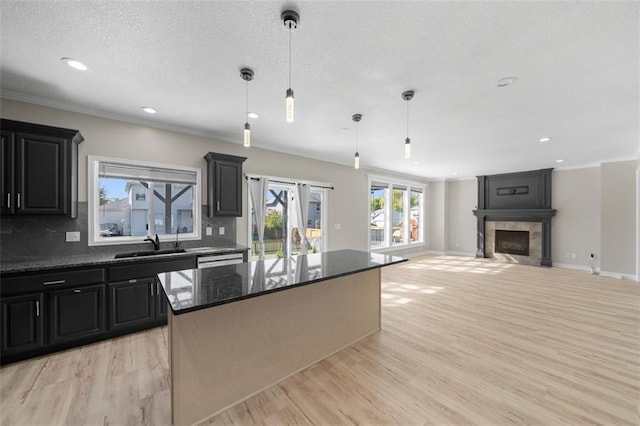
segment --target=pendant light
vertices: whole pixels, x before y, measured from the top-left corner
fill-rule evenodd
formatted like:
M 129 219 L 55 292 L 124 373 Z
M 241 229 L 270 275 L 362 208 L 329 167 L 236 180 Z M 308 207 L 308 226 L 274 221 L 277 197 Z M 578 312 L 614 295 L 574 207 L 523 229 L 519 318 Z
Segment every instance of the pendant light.
M 409 137 L 409 101 L 413 98 L 414 94 L 414 91 L 406 91 L 402 93 L 402 97 L 407 103 L 407 136 L 405 140 L 405 158 L 408 159 L 410 158 L 411 146 L 411 141 Z
M 360 158 L 358 150 L 358 123 L 362 118 L 362 114 L 355 114 L 352 116 L 352 120 L 356 123 L 356 149 L 354 159 L 354 167 L 355 169 L 359 169 L 360 165 Z
M 289 31 L 289 86 L 286 92 L 286 122 L 294 122 L 294 92 L 291 87 L 291 32 L 297 28 L 299 24 L 299 16 L 297 12 L 290 10 L 284 10 L 280 16 L 285 28 Z
M 248 121 L 249 117 L 248 118 L 249 110 L 249 82 L 254 78 L 254 73 L 252 69 L 248 68 L 244 68 L 240 70 L 241 78 L 247 83 L 246 94 L 246 121 L 244 127 L 244 147 L 250 147 L 251 141 L 251 136 L 250 125 Z

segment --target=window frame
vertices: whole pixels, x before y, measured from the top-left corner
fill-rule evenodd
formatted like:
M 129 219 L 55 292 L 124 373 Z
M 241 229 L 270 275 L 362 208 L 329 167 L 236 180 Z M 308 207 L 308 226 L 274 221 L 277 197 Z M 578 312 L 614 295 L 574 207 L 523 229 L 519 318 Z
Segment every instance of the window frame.
M 426 184 L 418 182 L 399 179 L 375 175 L 367 175 L 368 181 L 367 188 L 368 194 L 367 199 L 368 203 L 367 208 L 367 246 L 370 252 L 387 252 L 401 250 L 425 245 L 426 238 L 425 231 L 425 200 Z M 393 195 L 394 189 L 404 189 L 405 196 L 403 198 L 403 223 L 411 223 L 411 196 L 415 189 L 422 194 L 419 200 L 419 222 L 418 233 L 419 241 L 410 241 L 410 226 L 403 227 L 403 243 L 393 243 L 393 229 L 392 225 L 393 221 Z M 376 247 L 372 247 L 371 228 L 371 188 L 373 184 L 382 184 L 387 185 L 387 190 L 385 194 L 384 203 L 385 227 L 384 244 Z
M 193 232 L 179 234 L 179 241 L 202 240 L 202 205 L 201 201 L 202 181 L 202 170 L 198 168 L 170 164 L 101 156 L 88 155 L 87 191 L 88 213 L 88 246 L 103 246 L 133 244 L 143 243 L 143 238 L 139 236 L 128 236 L 102 237 L 98 234 L 100 230 L 99 217 L 99 200 L 100 178 L 99 174 L 100 162 L 147 168 L 158 168 L 192 173 L 196 174 L 196 182 L 193 189 Z M 176 233 L 158 235 L 160 242 L 176 241 Z M 153 216 L 153 197 L 146 196 L 146 202 L 150 204 L 149 217 Z

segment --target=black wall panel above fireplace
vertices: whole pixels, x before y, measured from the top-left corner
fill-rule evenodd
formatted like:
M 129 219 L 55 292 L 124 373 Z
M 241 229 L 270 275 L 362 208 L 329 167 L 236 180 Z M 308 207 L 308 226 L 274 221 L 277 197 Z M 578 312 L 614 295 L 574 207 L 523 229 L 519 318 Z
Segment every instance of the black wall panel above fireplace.
M 551 209 L 551 175 L 552 169 L 542 169 L 533 171 L 493 175 L 478 176 L 478 210 L 507 209 Z

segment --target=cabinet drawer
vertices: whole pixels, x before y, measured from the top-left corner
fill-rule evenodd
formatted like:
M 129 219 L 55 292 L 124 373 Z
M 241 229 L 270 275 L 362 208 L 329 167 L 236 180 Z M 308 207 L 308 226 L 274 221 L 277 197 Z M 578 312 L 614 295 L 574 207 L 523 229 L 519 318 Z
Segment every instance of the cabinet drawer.
M 109 282 L 124 281 L 132 279 L 155 277 L 158 273 L 188 269 L 195 269 L 195 257 L 177 259 L 148 262 L 143 262 L 134 264 L 119 266 L 114 266 L 109 268 Z
M 47 290 L 67 286 L 79 286 L 91 284 L 101 283 L 106 281 L 105 268 L 95 268 L 93 269 L 73 270 L 50 272 L 49 273 L 24 275 L 2 279 L 2 295 L 4 296 L 22 293 Z

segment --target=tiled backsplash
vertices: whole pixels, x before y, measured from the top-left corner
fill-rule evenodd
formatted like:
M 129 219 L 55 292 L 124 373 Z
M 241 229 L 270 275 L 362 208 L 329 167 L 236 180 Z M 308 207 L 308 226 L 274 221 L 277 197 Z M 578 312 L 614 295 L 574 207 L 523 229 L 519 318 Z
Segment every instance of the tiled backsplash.
M 88 246 L 88 206 L 86 202 L 80 202 L 78 209 L 78 218 L 74 219 L 58 216 L 5 216 L 0 219 L 0 260 L 5 261 L 56 256 L 78 255 L 96 253 L 115 253 L 125 251 L 147 250 L 151 248 L 150 243 L 143 243 L 143 236 L 139 245 L 133 244 L 110 246 Z M 210 218 L 206 217 L 206 206 L 202 206 L 202 239 L 198 241 L 185 241 L 180 244 L 185 248 L 204 246 L 220 246 L 235 245 L 236 225 L 236 217 L 218 217 Z M 65 242 L 66 232 L 80 231 L 80 242 Z M 214 236 L 206 236 L 205 229 L 208 225 L 214 228 Z M 218 235 L 219 226 L 225 227 L 225 236 Z M 162 248 L 169 248 L 169 243 L 162 243 Z

